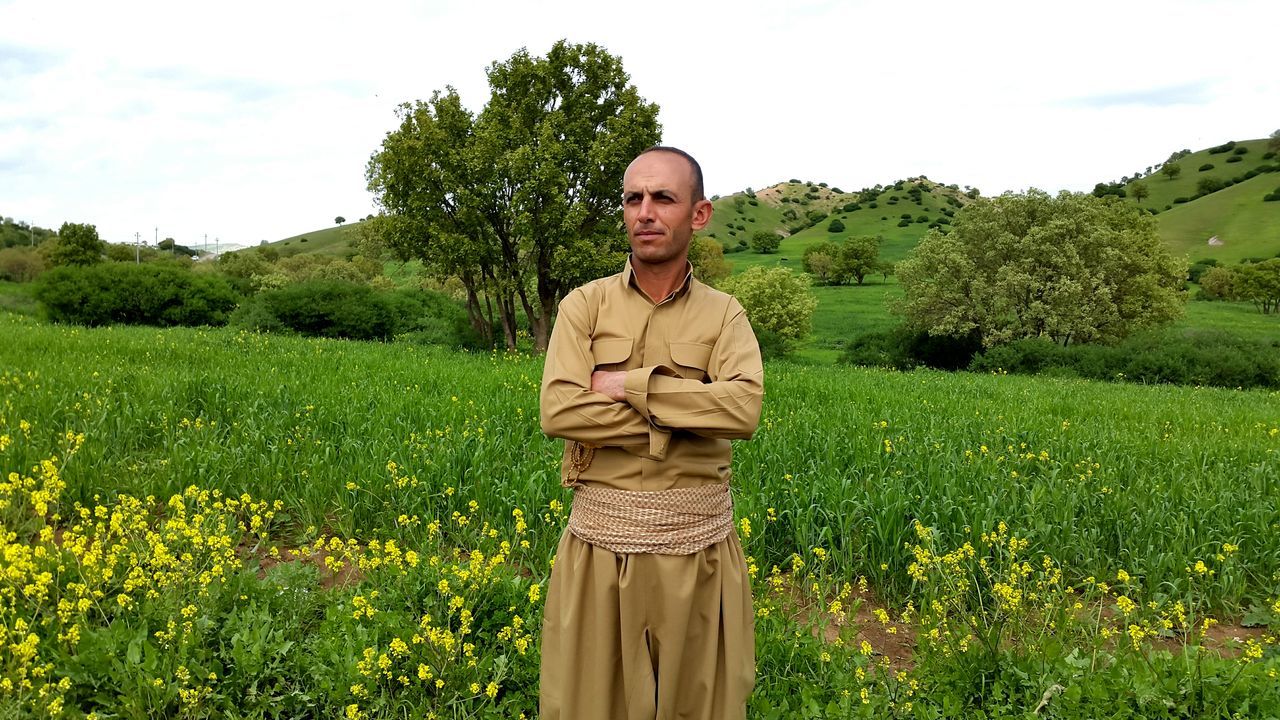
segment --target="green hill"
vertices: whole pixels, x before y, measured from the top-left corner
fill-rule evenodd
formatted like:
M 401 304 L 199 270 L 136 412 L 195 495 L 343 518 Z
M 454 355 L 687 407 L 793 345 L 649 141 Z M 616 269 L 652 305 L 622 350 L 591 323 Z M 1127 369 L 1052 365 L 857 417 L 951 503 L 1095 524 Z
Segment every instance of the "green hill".
M 268 244 L 269 247 L 275 248 L 285 255 L 300 254 L 325 254 L 343 256 L 349 255 L 355 236 L 356 228 L 364 221 L 356 221 L 344 225 L 321 229 L 293 236 Z
M 1153 174 L 1130 180 L 1123 186 L 1131 203 L 1135 184 L 1141 181 L 1151 193 L 1140 205 L 1158 213 L 1161 237 L 1174 252 L 1187 254 L 1192 261 L 1212 258 L 1226 263 L 1252 257 L 1270 257 L 1280 253 L 1280 202 L 1266 202 L 1264 197 L 1280 188 L 1280 157 L 1266 151 L 1267 140 L 1260 139 L 1227 143 L 1170 159 L 1182 168 L 1181 174 L 1171 179 L 1162 174 L 1157 166 Z M 1209 183 L 1224 187 L 1206 193 Z M 1221 244 L 1209 245 L 1207 241 L 1216 236 Z
M 712 201 L 716 211 L 704 234 L 721 242 L 729 252 L 727 256 L 736 273 L 757 265 L 801 268 L 800 259 L 805 247 L 829 240 L 838 242 L 850 237 L 869 235 L 882 237 L 881 258 L 890 261 L 902 260 L 932 226 L 948 226 L 956 211 L 971 199 L 956 186 L 944 186 L 922 177 L 847 193 L 825 185 L 792 181 L 781 183 L 755 193 L 746 191 Z M 748 247 L 752 235 L 761 230 L 784 236 L 776 253 L 757 254 Z M 844 228 L 833 232 L 829 229 L 837 219 Z
M 1266 258 L 1280 255 L 1280 202 L 1262 200 L 1265 196 L 1277 190 L 1280 185 L 1280 173 L 1267 173 L 1180 205 L 1159 215 L 1160 235 L 1174 252 L 1187 255 L 1193 262 L 1210 258 L 1233 263 L 1248 258 Z M 1210 238 L 1216 238 L 1215 245 L 1209 245 Z

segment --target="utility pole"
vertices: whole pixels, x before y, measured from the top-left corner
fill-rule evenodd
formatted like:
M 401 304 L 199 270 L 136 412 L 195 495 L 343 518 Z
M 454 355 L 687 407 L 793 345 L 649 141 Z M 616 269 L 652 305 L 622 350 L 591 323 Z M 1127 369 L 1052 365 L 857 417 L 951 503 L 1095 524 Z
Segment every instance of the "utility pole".
M 140 264 L 140 232 L 135 232 L 135 254 L 136 264 Z
M 215 237 L 215 257 L 220 256 L 220 237 Z

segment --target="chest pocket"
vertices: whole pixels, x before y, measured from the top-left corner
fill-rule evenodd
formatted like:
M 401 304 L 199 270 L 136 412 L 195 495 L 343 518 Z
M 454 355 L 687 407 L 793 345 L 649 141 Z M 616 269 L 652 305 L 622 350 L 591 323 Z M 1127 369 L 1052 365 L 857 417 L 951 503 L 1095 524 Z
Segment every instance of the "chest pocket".
M 591 350 L 596 369 L 613 370 L 622 370 L 632 354 L 633 342 L 631 338 L 613 338 L 592 339 Z
M 676 369 L 683 378 L 707 381 L 709 362 L 712 351 L 712 346 L 707 344 L 695 342 L 673 342 L 669 344 L 671 358 L 676 365 Z

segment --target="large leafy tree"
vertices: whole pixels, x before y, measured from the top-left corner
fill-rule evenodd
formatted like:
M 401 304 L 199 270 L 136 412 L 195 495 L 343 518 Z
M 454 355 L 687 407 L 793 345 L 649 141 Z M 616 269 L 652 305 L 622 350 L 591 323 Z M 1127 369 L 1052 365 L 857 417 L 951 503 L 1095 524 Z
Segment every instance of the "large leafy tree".
M 1264 314 L 1280 311 L 1280 259 L 1274 258 L 1257 263 L 1241 265 L 1234 272 L 1233 292 L 1238 298 L 1252 302 Z
M 975 201 L 958 213 L 949 235 L 932 230 L 907 259 L 897 265 L 897 274 L 906 294 L 899 308 L 911 325 L 937 335 L 978 336 L 985 347 L 1027 337 L 1048 337 L 1060 343 L 1119 340 L 1137 329 L 1166 322 L 1182 315 L 1186 263 L 1171 256 L 1157 236 L 1154 218 L 1114 199 L 1064 192 L 1055 197 L 1036 190 Z
M 76 265 L 83 266 L 95 264 L 101 261 L 104 250 L 104 244 L 100 239 L 95 225 L 64 222 L 59 231 L 56 243 L 52 245 L 48 252 L 49 263 L 56 266 Z
M 477 116 L 465 109 L 453 88 L 435 93 L 430 101 L 400 106 L 401 127 L 389 133 L 368 164 L 368 183 L 389 216 L 383 225 L 385 244 L 399 257 L 418 257 L 439 274 L 457 276 L 467 289 L 469 313 L 476 324 L 492 318 L 495 304 L 509 346 L 515 346 L 517 310 L 523 310 L 537 350 L 545 349 L 558 303 L 574 286 L 618 270 L 628 246 L 620 227 L 620 188 L 625 167 L 635 155 L 659 141 L 658 107 L 640 97 L 618 59 L 594 44 L 576 45 L 561 40 L 543 57 L 532 57 L 524 49 L 488 68 L 490 100 Z

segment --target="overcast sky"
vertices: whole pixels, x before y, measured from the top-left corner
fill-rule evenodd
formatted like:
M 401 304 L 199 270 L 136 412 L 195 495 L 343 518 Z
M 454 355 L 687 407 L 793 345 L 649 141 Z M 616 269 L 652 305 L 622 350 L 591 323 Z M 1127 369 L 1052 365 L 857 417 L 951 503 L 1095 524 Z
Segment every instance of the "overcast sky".
M 354 220 L 376 211 L 364 174 L 368 158 L 395 123 L 394 107 L 452 84 L 475 112 L 488 100 L 485 67 L 523 47 L 540 56 L 558 39 L 598 43 L 620 57 L 643 98 L 658 103 L 665 142 L 690 150 L 705 166 L 708 193 L 724 194 L 794 178 L 825 182 L 848 190 L 922 174 L 940 182 L 976 186 L 985 194 L 1030 188 L 1082 190 L 1161 162 L 1174 150 L 1266 136 L 1280 127 L 1280 72 L 1276 68 L 1280 1 L 1230 2 L 924 2 L 648 2 L 644 3 L 490 2 L 59 2 L 55 0 L 0 0 L 0 214 L 55 229 L 64 221 L 94 223 L 104 239 L 117 242 L 172 237 L 183 243 L 257 244 L 329 226 L 338 214 Z

